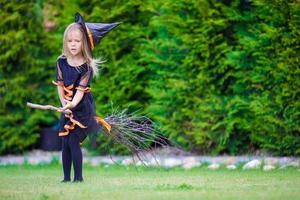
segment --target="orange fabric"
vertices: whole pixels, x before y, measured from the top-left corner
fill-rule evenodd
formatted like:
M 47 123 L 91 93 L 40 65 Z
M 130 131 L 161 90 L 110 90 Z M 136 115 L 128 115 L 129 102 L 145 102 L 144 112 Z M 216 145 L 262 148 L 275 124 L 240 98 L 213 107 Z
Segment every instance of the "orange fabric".
M 67 115 L 67 119 L 68 117 L 72 123 L 69 126 L 68 124 L 64 125 L 64 127 L 65 131 L 61 132 L 59 132 L 59 136 L 65 136 L 69 134 L 71 130 L 75 129 L 76 124 L 77 125 L 81 128 L 87 128 L 87 126 L 85 126 L 78 121 L 74 119 L 72 113 L 71 115 Z M 73 97 L 73 90 L 74 84 L 67 86 L 63 86 L 65 85 L 61 82 L 58 82 L 52 81 L 53 84 L 58 86 L 62 86 L 65 92 L 64 93 L 64 99 L 71 101 Z M 96 121 L 100 123 L 110 132 L 111 128 L 111 126 L 103 119 L 99 117 L 96 117 Z M 82 91 L 85 93 L 87 93 L 91 91 L 91 88 L 89 87 L 85 87 L 84 89 L 81 87 L 76 87 L 75 89 Z M 82 146 L 82 142 L 80 142 L 80 146 Z
M 73 90 L 72 90 L 74 86 L 74 84 L 68 86 L 64 86 L 62 83 L 58 83 L 54 81 L 52 81 L 52 83 L 58 86 L 62 86 L 65 92 L 64 94 L 64 98 L 67 100 L 71 101 L 73 96 Z
M 85 126 L 79 122 L 77 120 L 73 119 L 73 115 L 71 114 L 66 116 L 68 117 L 66 118 L 69 118 L 72 123 L 73 124 L 67 125 L 69 124 L 64 125 L 64 127 L 65 131 L 63 132 L 59 132 L 59 136 L 65 136 L 69 134 L 71 130 L 72 130 L 76 127 L 74 126 L 77 125 L 81 128 L 87 128 L 87 126 Z
M 94 48 L 94 44 L 92 36 L 90 31 L 88 27 L 86 26 L 87 31 L 89 39 L 91 46 L 92 51 Z
M 87 93 L 91 91 L 91 88 L 89 87 L 85 87 L 87 88 L 83 89 L 80 87 L 76 87 L 75 89 L 82 91 L 85 93 Z
M 73 87 L 73 83 L 72 85 L 70 85 L 66 87 L 64 87 L 64 91 L 66 92 L 64 96 L 66 100 L 67 100 L 71 101 L 73 96 L 73 90 L 72 92 Z
M 73 130 L 77 124 L 80 128 L 87 128 L 87 126 L 85 126 L 78 121 L 74 119 L 73 118 L 73 114 L 72 114 L 65 116 L 68 118 L 69 118 L 72 123 L 69 126 L 68 124 L 64 125 L 65 132 L 59 132 L 59 136 L 65 136 L 69 134 L 71 130 Z M 65 92 L 64 93 L 64 99 L 71 101 L 73 97 L 73 92 L 74 84 L 68 86 L 64 86 L 63 83 L 58 83 L 54 81 L 52 81 L 52 83 L 58 86 L 62 86 Z M 88 92 L 90 91 L 90 88 L 86 87 L 88 88 L 83 89 Z
M 97 123 L 101 123 L 103 127 L 104 126 L 108 131 L 109 133 L 111 130 L 111 126 L 102 118 L 98 116 L 96 117 L 95 118 L 95 119 Z

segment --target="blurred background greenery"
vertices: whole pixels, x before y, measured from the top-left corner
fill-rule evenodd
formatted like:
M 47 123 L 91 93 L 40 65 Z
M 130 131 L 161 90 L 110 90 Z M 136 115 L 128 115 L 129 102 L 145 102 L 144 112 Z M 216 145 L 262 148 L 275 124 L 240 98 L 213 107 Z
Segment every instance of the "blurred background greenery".
M 142 108 L 143 112 L 160 125 L 164 134 L 190 151 L 205 154 L 229 154 L 233 155 L 263 151 L 278 155 L 300 155 L 300 71 L 299 67 L 300 43 L 300 2 L 296 0 L 169 0 L 160 1 L 144 0 L 84 0 L 14 1 L 1 0 L 0 45 L 0 154 L 19 153 L 36 147 L 42 127 L 54 126 L 58 121 L 60 114 L 26 108 L 26 102 L 59 105 L 56 87 L 51 82 L 55 76 L 55 62 L 61 52 L 63 32 L 67 25 L 74 21 L 74 12 L 80 12 L 87 22 L 123 22 L 120 26 L 112 31 L 94 50 L 94 56 L 108 60 L 102 68 L 100 77 L 92 81 L 92 92 L 97 108 L 97 114 L 104 116 L 111 112 L 111 101 L 115 108 L 122 109 L 128 106 L 134 110 Z M 101 136 L 98 142 L 97 152 L 104 154 L 108 148 L 116 153 L 123 153 L 123 149 L 116 145 L 112 149 L 110 142 Z

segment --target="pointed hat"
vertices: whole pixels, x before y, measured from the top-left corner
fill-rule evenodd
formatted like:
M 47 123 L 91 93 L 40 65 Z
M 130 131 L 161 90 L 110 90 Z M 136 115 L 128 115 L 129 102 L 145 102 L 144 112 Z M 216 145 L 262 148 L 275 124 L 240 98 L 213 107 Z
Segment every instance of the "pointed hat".
M 81 25 L 87 38 L 90 49 L 92 51 L 97 44 L 101 42 L 99 41 L 111 30 L 120 24 L 119 22 L 115 23 L 94 23 L 84 22 L 83 17 L 78 13 L 76 13 L 75 16 L 75 22 Z

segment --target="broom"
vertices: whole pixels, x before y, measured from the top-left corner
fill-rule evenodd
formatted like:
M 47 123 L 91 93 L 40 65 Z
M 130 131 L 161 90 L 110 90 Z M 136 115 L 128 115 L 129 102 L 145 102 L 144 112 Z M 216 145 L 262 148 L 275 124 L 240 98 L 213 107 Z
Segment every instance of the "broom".
M 95 122 L 103 128 L 105 135 L 111 138 L 113 142 L 123 145 L 132 153 L 133 157 L 133 161 L 135 162 L 135 156 L 143 165 L 147 166 L 147 163 L 154 162 L 159 166 L 159 163 L 155 156 L 153 152 L 158 148 L 168 147 L 171 143 L 168 139 L 161 134 L 156 127 L 154 122 L 147 117 L 142 115 L 138 115 L 137 111 L 129 114 L 127 114 L 128 108 L 121 111 L 115 110 L 107 117 L 103 119 L 97 116 L 95 118 Z M 45 105 L 35 104 L 27 102 L 27 106 L 33 108 L 38 109 L 58 111 L 60 108 L 50 105 Z M 62 112 L 66 114 L 72 114 L 66 110 Z

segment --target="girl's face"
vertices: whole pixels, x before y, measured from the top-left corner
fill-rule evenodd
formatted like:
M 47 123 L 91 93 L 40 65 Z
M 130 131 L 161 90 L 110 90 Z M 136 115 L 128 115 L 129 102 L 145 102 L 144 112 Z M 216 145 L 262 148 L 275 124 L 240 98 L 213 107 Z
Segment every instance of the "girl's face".
M 74 29 L 70 31 L 67 36 L 67 45 L 68 49 L 72 56 L 76 56 L 81 54 L 82 52 L 82 35 L 81 31 L 77 29 Z

